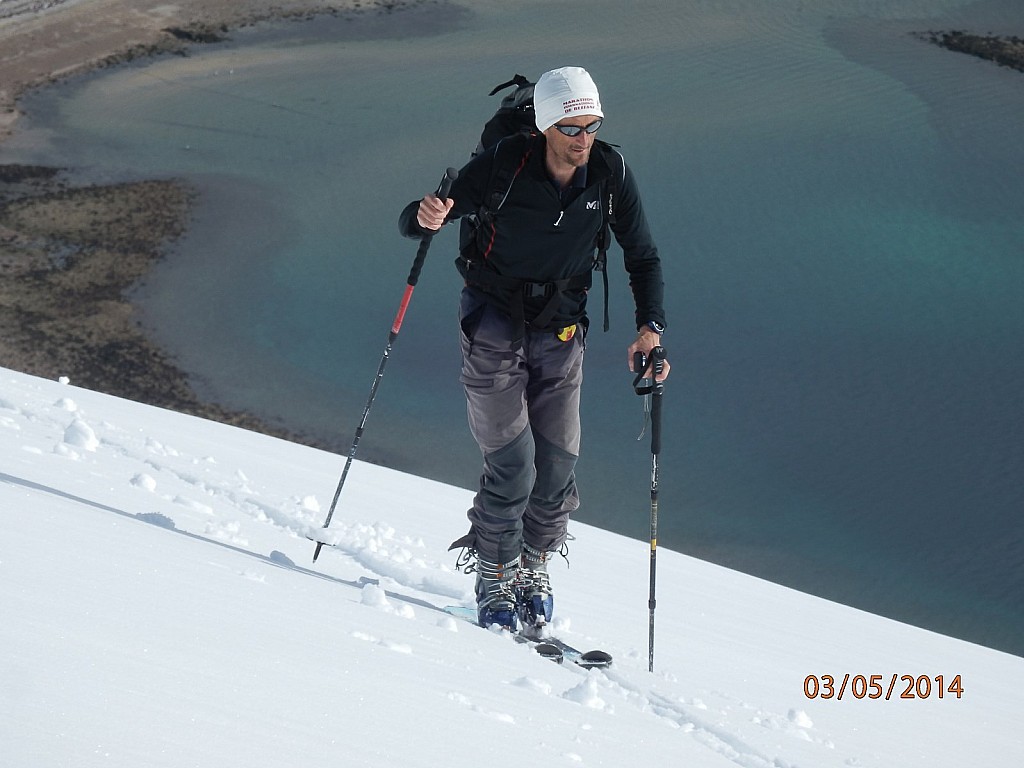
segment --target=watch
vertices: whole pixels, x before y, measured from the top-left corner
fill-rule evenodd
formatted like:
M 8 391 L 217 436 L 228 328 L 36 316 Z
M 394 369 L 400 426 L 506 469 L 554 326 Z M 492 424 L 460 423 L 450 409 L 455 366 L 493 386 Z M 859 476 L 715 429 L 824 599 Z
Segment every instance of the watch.
M 646 326 L 658 334 L 661 335 L 665 332 L 665 326 L 657 321 L 651 320 L 646 323 Z

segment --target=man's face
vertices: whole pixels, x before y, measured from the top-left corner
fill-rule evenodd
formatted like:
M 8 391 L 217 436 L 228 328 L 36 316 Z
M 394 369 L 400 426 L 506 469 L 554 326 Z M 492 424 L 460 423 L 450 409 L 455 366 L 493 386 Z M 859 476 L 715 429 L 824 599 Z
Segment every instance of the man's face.
M 601 118 L 594 115 L 579 115 L 565 118 L 549 128 L 544 132 L 549 150 L 554 160 L 561 164 L 565 164 L 575 168 L 583 166 L 588 162 L 590 153 L 596 137 L 596 129 L 600 124 Z M 558 129 L 563 127 L 584 129 L 574 136 L 568 136 Z M 585 130 L 589 126 L 592 132 Z

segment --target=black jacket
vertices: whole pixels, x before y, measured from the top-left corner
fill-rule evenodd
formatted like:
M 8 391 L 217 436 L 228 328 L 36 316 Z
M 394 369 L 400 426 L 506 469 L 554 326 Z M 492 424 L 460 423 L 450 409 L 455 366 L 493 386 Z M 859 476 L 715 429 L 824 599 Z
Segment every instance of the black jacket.
M 509 138 L 472 159 L 460 172 L 449 194 L 454 203 L 448 222 L 477 213 L 493 189 L 496 167 L 525 162 L 508 189 L 508 193 L 493 217 L 493 227 L 484 222 L 474 234 L 462 238 L 459 268 L 468 283 L 481 290 L 492 304 L 512 316 L 516 287 L 522 280 L 534 284 L 524 300 L 527 325 L 548 301 L 535 286 L 556 281 L 573 284 L 562 291 L 554 316 L 538 330 L 563 327 L 579 321 L 585 315 L 587 291 L 594 262 L 597 238 L 604 221 L 601 208 L 606 202 L 602 183 L 615 173 L 612 231 L 622 250 L 636 305 L 637 329 L 652 320 L 664 324 L 662 271 L 658 252 L 651 236 L 634 178 L 621 156 L 609 146 L 596 141 L 588 163 L 585 188 L 572 190 L 561 198 L 545 167 L 545 141 L 543 136 Z M 398 224 L 403 235 L 416 239 L 430 233 L 415 222 L 419 200 L 404 208 Z M 474 280 L 480 268 L 501 277 L 496 280 Z

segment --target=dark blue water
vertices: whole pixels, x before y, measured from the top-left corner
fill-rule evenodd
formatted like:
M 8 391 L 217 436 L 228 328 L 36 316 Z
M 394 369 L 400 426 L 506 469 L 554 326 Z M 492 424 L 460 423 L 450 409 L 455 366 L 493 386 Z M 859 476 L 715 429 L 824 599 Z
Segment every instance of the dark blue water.
M 923 43 L 910 32 L 954 27 L 1009 34 L 1024 32 L 1024 13 L 1017 2 L 785 2 L 660 0 L 636 5 L 596 0 L 581 21 L 575 2 L 441 4 L 370 19 L 293 23 L 236 33 L 233 43 L 91 76 L 39 94 L 26 103 L 33 120 L 5 151 L 39 162 L 73 164 L 98 179 L 154 175 L 185 176 L 204 193 L 190 233 L 138 292 L 150 331 L 176 355 L 206 395 L 307 431 L 347 452 L 404 286 L 415 245 L 396 235 L 399 208 L 434 187 L 445 167 L 462 165 L 493 105 L 486 91 L 518 71 L 532 75 L 570 62 L 588 66 L 601 88 L 608 116 L 602 137 L 619 144 L 638 176 L 665 265 L 670 325 L 665 341 L 675 368 L 666 392 L 659 544 L 825 597 L 1018 654 L 1024 654 L 1024 276 L 1024 75 Z M 360 447 L 360 458 L 469 488 L 477 482 L 479 456 L 468 434 L 457 376 L 455 237 L 436 238 Z M 648 536 L 650 453 L 624 357 L 633 332 L 631 302 L 622 268 L 612 270 L 612 333 L 593 332 L 587 345 L 580 519 L 642 539 Z M 319 495 L 330 496 L 337 478 L 326 478 Z

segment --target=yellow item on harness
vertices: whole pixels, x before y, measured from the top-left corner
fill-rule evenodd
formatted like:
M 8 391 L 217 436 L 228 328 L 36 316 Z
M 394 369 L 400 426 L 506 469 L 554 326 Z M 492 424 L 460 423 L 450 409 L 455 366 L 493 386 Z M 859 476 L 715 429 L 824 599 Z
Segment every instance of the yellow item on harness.
M 563 342 L 568 342 L 574 337 L 577 327 L 575 323 L 571 325 L 561 329 L 557 334 L 558 339 Z

